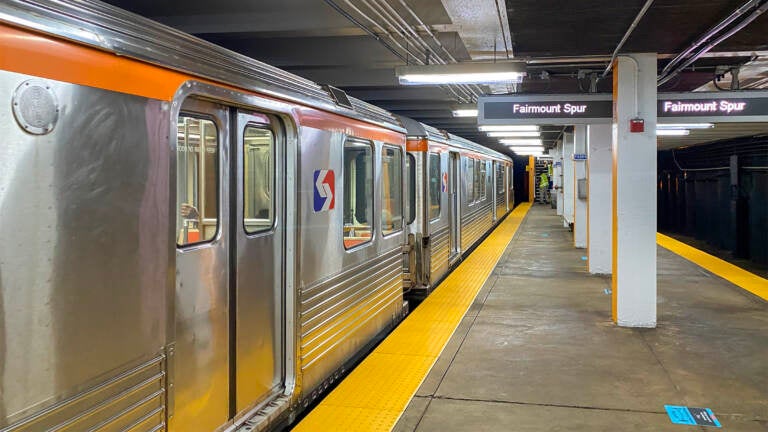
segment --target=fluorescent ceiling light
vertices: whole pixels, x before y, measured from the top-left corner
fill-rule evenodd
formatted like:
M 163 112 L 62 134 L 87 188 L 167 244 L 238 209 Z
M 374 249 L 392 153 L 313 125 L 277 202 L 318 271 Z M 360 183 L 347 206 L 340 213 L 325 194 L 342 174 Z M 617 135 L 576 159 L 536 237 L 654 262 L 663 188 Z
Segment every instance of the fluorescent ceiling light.
M 538 131 L 540 130 L 539 126 L 535 125 L 482 125 L 478 127 L 480 131 L 489 132 L 512 131 Z
M 704 129 L 713 128 L 715 125 L 712 123 L 682 123 L 680 124 L 657 124 L 657 129 Z
M 525 153 L 532 152 L 543 152 L 544 150 L 543 146 L 535 147 L 527 147 L 513 146 L 509 148 L 516 153 L 525 152 Z
M 540 137 L 540 132 L 534 131 L 508 131 L 506 132 L 489 132 L 486 134 L 490 137 L 498 138 L 511 137 Z
M 462 63 L 439 65 L 441 64 L 414 66 L 402 66 L 395 69 L 400 84 L 405 85 L 456 84 L 476 84 L 506 82 L 513 82 L 520 83 L 525 75 L 525 62 L 502 62 L 498 63 Z
M 453 117 L 477 117 L 478 113 L 478 109 L 454 109 L 456 110 L 452 110 Z
M 506 145 L 521 145 L 538 146 L 542 146 L 542 140 L 534 138 L 520 138 L 518 139 L 501 139 L 500 142 Z
M 657 129 L 655 133 L 659 136 L 685 136 L 689 135 L 690 131 L 686 129 Z

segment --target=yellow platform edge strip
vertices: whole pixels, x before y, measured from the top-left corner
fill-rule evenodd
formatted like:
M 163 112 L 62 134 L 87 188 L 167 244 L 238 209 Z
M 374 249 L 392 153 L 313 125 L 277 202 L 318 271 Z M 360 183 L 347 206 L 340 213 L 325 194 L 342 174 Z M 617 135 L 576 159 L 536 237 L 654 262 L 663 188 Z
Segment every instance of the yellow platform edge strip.
M 700 266 L 714 274 L 765 300 L 768 300 L 768 279 L 763 278 L 756 275 L 730 263 L 663 234 L 657 233 L 657 244 L 686 259 Z
M 523 203 L 513 210 L 508 216 L 417 308 L 322 401 L 295 427 L 293 431 L 391 431 L 414 395 L 430 371 L 511 241 L 530 208 L 530 203 Z

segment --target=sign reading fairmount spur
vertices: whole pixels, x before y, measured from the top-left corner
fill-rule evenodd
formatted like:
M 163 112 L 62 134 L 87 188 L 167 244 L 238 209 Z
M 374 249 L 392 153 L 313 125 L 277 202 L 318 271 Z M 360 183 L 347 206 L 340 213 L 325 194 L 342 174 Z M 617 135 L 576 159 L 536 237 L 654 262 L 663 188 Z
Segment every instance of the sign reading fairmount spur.
M 613 103 L 611 94 L 568 94 L 564 95 L 541 95 L 485 96 L 478 99 L 478 125 L 523 124 L 542 124 L 565 125 L 606 123 L 612 122 L 612 109 Z M 664 119 L 673 119 L 678 122 L 685 120 L 698 121 L 723 122 L 768 121 L 768 91 L 746 91 L 742 92 L 658 93 L 657 116 L 662 124 Z

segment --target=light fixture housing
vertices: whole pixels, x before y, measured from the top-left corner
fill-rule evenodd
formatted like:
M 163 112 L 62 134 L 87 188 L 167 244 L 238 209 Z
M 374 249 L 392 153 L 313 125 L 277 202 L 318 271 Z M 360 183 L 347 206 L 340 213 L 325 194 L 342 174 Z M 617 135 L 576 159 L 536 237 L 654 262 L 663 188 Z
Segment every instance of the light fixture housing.
M 500 143 L 510 146 L 541 146 L 544 144 L 540 138 L 514 138 L 512 139 L 499 139 Z
M 712 123 L 679 123 L 675 124 L 671 123 L 667 124 L 659 123 L 657 125 L 657 130 L 663 130 L 692 129 L 706 129 L 713 128 L 715 125 Z
M 481 131 L 486 132 L 498 132 L 521 131 L 539 131 L 540 127 L 537 125 L 482 125 L 477 128 Z
M 536 138 L 540 137 L 540 132 L 536 131 L 509 131 L 505 132 L 501 131 L 499 132 L 487 132 L 487 136 L 494 138 L 523 138 L 527 137 L 532 138 Z
M 657 136 L 686 136 L 690 134 L 690 131 L 686 129 L 657 129 L 656 132 Z
M 500 62 L 496 63 L 466 63 L 401 66 L 396 68 L 396 74 L 401 85 L 429 85 L 452 84 L 480 84 L 504 82 L 511 82 L 520 83 L 526 74 L 524 62 Z

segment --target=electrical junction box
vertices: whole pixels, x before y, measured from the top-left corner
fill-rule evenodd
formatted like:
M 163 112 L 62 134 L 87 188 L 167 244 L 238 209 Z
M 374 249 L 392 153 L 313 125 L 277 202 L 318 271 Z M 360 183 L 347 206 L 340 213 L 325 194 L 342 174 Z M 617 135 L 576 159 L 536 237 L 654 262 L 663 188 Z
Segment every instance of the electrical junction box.
M 633 133 L 639 133 L 644 132 L 644 119 L 639 118 L 635 118 L 630 120 L 630 132 Z

